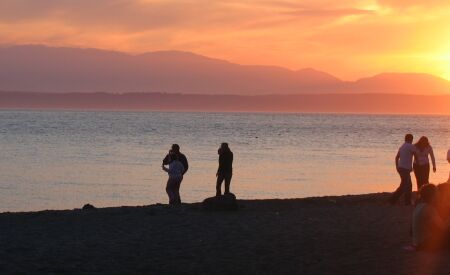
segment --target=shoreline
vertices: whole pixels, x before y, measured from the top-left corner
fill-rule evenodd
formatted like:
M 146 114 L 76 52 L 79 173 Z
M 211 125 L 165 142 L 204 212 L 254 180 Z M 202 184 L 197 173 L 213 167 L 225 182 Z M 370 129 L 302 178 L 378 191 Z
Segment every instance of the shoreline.
M 137 206 L 99 208 L 94 210 L 51 210 L 34 212 L 0 213 L 0 272 L 5 274 L 16 273 L 60 273 L 75 274 L 84 273 L 117 274 L 130 273 L 163 274 L 283 274 L 445 274 L 450 268 L 449 253 L 434 254 L 404 250 L 411 242 L 409 231 L 413 207 L 401 205 L 392 206 L 385 202 L 390 193 L 377 193 L 373 194 L 315 197 L 296 199 L 238 200 L 239 207 L 238 211 L 204 211 L 200 203 L 184 204 L 180 207 L 171 207 L 161 204 Z
M 356 197 L 361 198 L 365 198 L 369 200 L 377 200 L 376 197 L 381 196 L 385 197 L 393 192 L 379 192 L 375 193 L 354 194 L 336 195 L 331 195 L 317 196 L 294 198 L 285 198 L 241 199 L 237 198 L 237 203 L 245 209 L 245 205 L 252 204 L 258 204 L 262 202 L 268 203 L 287 202 L 293 202 L 306 203 L 314 201 L 318 202 L 321 201 L 328 201 L 333 202 L 342 199 Z M 146 208 L 150 209 L 152 208 L 159 209 L 163 207 L 171 208 L 171 206 L 167 203 L 152 203 L 154 204 L 134 205 L 126 205 L 112 206 L 98 207 L 93 205 L 95 209 L 91 209 L 87 210 L 104 211 L 112 211 L 120 209 L 135 209 Z M 80 208 L 64 209 L 47 209 L 23 211 L 6 211 L 0 212 L 0 215 L 16 215 L 37 214 L 43 212 L 49 213 L 86 211 L 82 209 L 84 205 L 92 203 L 86 202 L 84 204 L 80 203 Z M 182 207 L 189 209 L 201 209 L 202 201 L 196 202 L 183 202 Z M 413 195 L 414 197 L 417 191 L 413 191 Z

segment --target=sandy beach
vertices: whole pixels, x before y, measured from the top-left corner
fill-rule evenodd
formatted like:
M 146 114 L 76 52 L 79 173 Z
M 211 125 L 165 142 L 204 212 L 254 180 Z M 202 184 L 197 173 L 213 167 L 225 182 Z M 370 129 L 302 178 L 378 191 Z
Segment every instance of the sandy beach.
M 388 193 L 362 195 L 278 200 L 239 200 L 239 210 L 232 212 L 205 211 L 200 203 L 184 204 L 180 207 L 170 207 L 163 205 L 107 208 L 88 210 L 45 211 L 21 213 L 0 213 L 0 274 L 77 274 L 81 273 L 116 274 L 321 274 L 447 274 L 450 269 L 449 252 L 437 253 L 409 251 L 404 248 L 411 243 L 409 231 L 412 208 L 401 205 L 391 206 L 385 203 Z

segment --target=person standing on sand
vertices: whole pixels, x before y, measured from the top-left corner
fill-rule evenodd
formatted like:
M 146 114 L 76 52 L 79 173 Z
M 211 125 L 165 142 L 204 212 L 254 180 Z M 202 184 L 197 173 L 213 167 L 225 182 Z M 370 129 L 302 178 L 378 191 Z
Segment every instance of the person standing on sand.
M 183 175 L 187 172 L 189 167 L 187 159 L 185 155 L 180 152 L 180 146 L 177 144 L 173 144 L 170 151 L 169 152 L 165 157 L 163 160 L 163 165 L 168 165 L 170 162 L 170 154 L 173 153 L 177 155 L 178 156 L 178 160 L 182 163 L 184 167 L 184 171 Z
M 182 176 L 178 185 L 178 191 L 177 191 L 179 194 L 179 189 L 184 175 L 188 170 L 189 167 L 187 159 L 185 155 L 180 152 L 180 146 L 177 144 L 173 144 L 170 151 L 169 152 L 165 157 L 163 160 L 162 165 L 169 165 L 172 160 L 171 155 L 175 155 L 177 156 L 177 160 L 183 165 L 184 171 L 182 172 Z M 177 203 L 181 205 L 181 200 Z
M 230 187 L 232 175 L 233 154 L 228 145 L 228 143 L 222 143 L 220 148 L 218 149 L 219 159 L 219 166 L 216 175 L 217 179 L 216 186 L 216 196 L 221 196 L 221 186 L 223 181 L 225 181 L 225 187 L 224 194 L 230 194 Z
M 449 163 L 450 165 L 450 148 L 447 153 L 447 160 Z M 449 173 L 449 177 L 447 182 L 450 183 L 450 171 Z
M 400 176 L 401 180 L 400 186 L 396 190 L 391 196 L 389 200 L 390 204 L 395 204 L 401 195 L 404 194 L 405 198 L 405 205 L 411 205 L 412 184 L 410 172 L 413 170 L 412 167 L 413 156 L 416 156 L 417 148 L 412 144 L 413 140 L 413 135 L 408 133 L 405 137 L 405 143 L 400 147 L 396 156 L 395 161 L 396 169 Z
M 179 156 L 171 151 L 169 154 L 169 161 L 168 168 L 162 165 L 162 169 L 168 173 L 169 177 L 166 187 L 166 191 L 169 197 L 169 205 L 181 205 L 181 200 L 179 192 L 181 182 L 183 178 L 184 168 L 183 164 L 179 160 Z
M 419 140 L 415 145 L 417 149 L 417 153 L 414 159 L 413 169 L 416 178 L 417 186 L 417 190 L 420 190 L 421 186 L 429 183 L 429 178 L 430 168 L 429 157 L 431 157 L 433 168 L 433 172 L 436 172 L 436 164 L 433 150 L 431 146 L 427 137 L 422 136 Z

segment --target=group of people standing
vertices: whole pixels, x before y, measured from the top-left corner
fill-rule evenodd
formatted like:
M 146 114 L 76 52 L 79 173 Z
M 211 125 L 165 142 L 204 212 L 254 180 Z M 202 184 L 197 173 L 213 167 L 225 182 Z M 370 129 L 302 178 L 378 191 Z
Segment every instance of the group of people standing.
M 395 159 L 395 165 L 401 179 L 400 185 L 390 198 L 388 202 L 395 204 L 403 193 L 406 205 L 411 205 L 412 182 L 410 173 L 413 171 L 416 178 L 417 186 L 417 190 L 429 183 L 430 165 L 430 158 L 433 172 L 436 172 L 436 163 L 433 149 L 427 137 L 422 136 L 417 143 L 413 144 L 413 134 L 406 134 L 404 143 L 399 149 Z M 177 144 L 173 144 L 169 152 L 162 161 L 162 169 L 168 173 L 169 177 L 167 182 L 166 189 L 169 199 L 169 204 L 181 204 L 181 200 L 179 191 L 183 177 L 188 170 L 189 166 L 186 156 L 180 152 L 180 146 Z M 232 167 L 233 161 L 233 154 L 227 143 L 222 143 L 218 150 L 219 160 L 219 166 L 216 175 L 217 179 L 216 184 L 216 196 L 220 196 L 222 183 L 225 182 L 225 187 L 224 194 L 230 193 L 230 187 L 233 171 Z M 450 164 L 450 149 L 447 155 L 448 160 Z M 450 173 L 448 182 L 450 183 Z
M 403 194 L 405 205 L 411 205 L 412 187 L 411 172 L 414 172 L 417 184 L 418 195 L 415 204 L 412 220 L 412 229 L 413 245 L 418 249 L 432 249 L 443 246 L 450 247 L 450 174 L 447 182 L 436 186 L 429 183 L 430 158 L 433 172 L 436 172 L 436 163 L 433 149 L 427 137 L 422 136 L 417 143 L 413 144 L 413 134 L 406 134 L 404 143 L 399 149 L 395 159 L 395 165 L 401 179 L 400 185 L 390 197 L 389 202 L 394 205 Z M 180 186 L 184 175 L 188 170 L 189 166 L 186 156 L 180 152 L 179 144 L 173 144 L 171 149 L 162 161 L 162 169 L 167 172 L 169 176 L 166 187 L 170 205 L 181 205 Z M 221 196 L 221 185 L 225 182 L 224 194 L 230 193 L 230 187 L 233 171 L 232 167 L 233 161 L 233 154 L 227 143 L 222 143 L 218 150 L 219 160 L 219 166 L 216 175 L 216 196 Z M 450 149 L 447 153 L 447 159 L 450 164 Z
M 431 158 L 433 172 L 436 172 L 436 166 L 434 153 L 427 137 L 421 137 L 417 143 L 413 144 L 413 137 L 410 133 L 405 136 L 405 142 L 399 149 L 395 159 L 395 165 L 401 179 L 400 185 L 388 200 L 392 204 L 396 203 L 400 196 L 404 193 L 405 205 L 411 205 L 412 184 L 410 174 L 413 170 L 416 178 L 418 192 L 412 217 L 412 227 L 411 229 L 414 248 L 420 250 L 432 250 L 444 248 L 450 248 L 450 174 L 446 183 L 442 183 L 437 186 L 429 183 L 430 163 L 429 159 Z M 447 151 L 447 160 L 450 164 L 450 150 Z
M 180 146 L 174 143 L 168 153 L 163 160 L 162 165 L 162 169 L 167 172 L 169 177 L 167 182 L 166 189 L 169 199 L 169 205 L 181 205 L 180 188 L 184 174 L 188 171 L 189 165 L 186 156 L 180 152 Z M 232 175 L 233 154 L 228 145 L 228 143 L 222 143 L 218 150 L 219 160 L 219 166 L 216 175 L 217 179 L 216 184 L 216 196 L 221 196 L 221 187 L 223 182 L 225 182 L 225 187 L 224 194 L 230 193 L 230 187 Z
M 401 195 L 404 193 L 405 205 L 411 205 L 412 182 L 410 173 L 413 171 L 415 176 L 418 190 L 424 185 L 429 183 L 430 165 L 430 157 L 431 160 L 433 172 L 436 172 L 436 163 L 433 149 L 427 137 L 422 136 L 417 143 L 413 144 L 413 135 L 408 133 L 405 137 L 405 142 L 399 149 L 395 159 L 395 163 L 396 169 L 400 176 L 401 180 L 400 185 L 390 198 L 390 203 L 395 204 Z

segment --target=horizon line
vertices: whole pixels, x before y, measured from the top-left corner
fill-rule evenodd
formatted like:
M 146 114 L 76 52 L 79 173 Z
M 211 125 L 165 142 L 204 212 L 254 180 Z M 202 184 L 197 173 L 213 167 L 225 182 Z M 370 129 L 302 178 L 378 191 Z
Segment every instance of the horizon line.
M 125 108 L 119 109 L 93 108 L 71 108 L 59 107 L 55 108 L 43 107 L 26 107 L 21 108 L 9 107 L 0 107 L 0 112 L 5 111 L 12 111 L 25 112 L 30 111 L 41 112 L 63 111 L 70 112 L 112 112 L 151 113 L 196 113 L 227 114 L 231 113 L 244 114 L 300 114 L 315 115 L 313 114 L 322 115 L 355 115 L 392 116 L 450 116 L 450 114 L 442 113 L 417 113 L 413 114 L 405 112 L 392 113 L 386 112 L 354 112 L 350 111 L 346 112 L 344 111 L 340 112 L 326 111 L 262 111 L 224 110 L 219 111 L 190 109 L 181 110 L 169 109 L 129 109 Z

